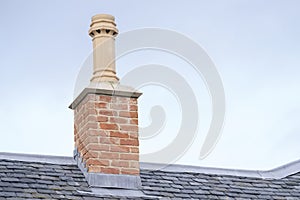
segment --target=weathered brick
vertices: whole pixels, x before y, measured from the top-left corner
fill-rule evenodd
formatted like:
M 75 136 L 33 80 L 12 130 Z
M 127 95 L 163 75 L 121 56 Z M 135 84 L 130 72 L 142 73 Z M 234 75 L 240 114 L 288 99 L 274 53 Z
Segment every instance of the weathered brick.
M 139 175 L 139 169 L 132 169 L 122 168 L 121 170 L 121 174 L 138 175 Z
M 130 168 L 139 168 L 139 162 L 137 161 L 131 161 L 129 164 Z
M 132 111 L 137 111 L 138 109 L 137 105 L 130 105 L 129 110 Z
M 88 172 L 94 173 L 98 173 L 101 172 L 101 167 L 99 166 L 88 166 Z
M 104 137 L 109 135 L 109 132 L 104 130 L 88 130 L 87 133 L 87 135 L 92 136 L 100 136 Z
M 129 132 L 129 137 L 133 139 L 137 139 L 138 137 L 138 132 Z
M 99 115 L 112 116 L 117 116 L 117 112 L 116 111 L 108 110 L 99 110 Z
M 101 95 L 99 97 L 100 102 L 101 101 L 109 102 L 113 99 L 112 98 L 111 96 Z
M 110 137 L 125 138 L 129 138 L 129 134 L 125 132 L 115 131 L 110 131 Z
M 109 120 L 111 123 L 126 124 L 128 123 L 128 119 L 124 118 L 116 117 L 110 117 Z
M 103 159 L 116 159 L 120 157 L 120 154 L 119 153 L 111 152 L 101 152 L 99 156 Z
M 88 144 L 87 147 L 88 150 L 97 151 L 109 151 L 109 145 L 105 144 Z
M 137 147 L 130 147 L 130 152 L 133 153 L 139 153 L 139 148 Z
M 94 122 L 88 122 L 85 127 L 87 129 L 97 129 L 98 127 L 98 123 Z
M 100 143 L 103 144 L 109 144 L 107 145 L 115 144 L 113 145 L 118 144 L 116 145 L 120 144 L 120 139 L 118 138 L 112 138 L 106 137 L 108 138 L 100 138 Z
M 115 96 L 89 94 L 77 107 L 75 110 L 74 123 L 74 136 L 75 144 L 79 152 L 87 166 L 89 172 L 116 174 L 130 174 L 135 175 L 139 174 L 139 161 L 138 123 L 137 102 L 136 98 L 119 97 Z
M 113 152 L 119 152 L 126 153 L 130 153 L 130 147 L 125 146 L 121 146 L 120 145 L 116 146 L 110 146 L 110 151 Z
M 108 122 L 108 117 L 104 116 L 97 116 L 97 122 Z
M 110 164 L 109 160 L 104 160 L 89 158 L 91 159 L 87 159 L 86 164 L 89 165 L 104 166 L 109 166 Z
M 121 160 L 125 160 L 138 161 L 139 157 L 139 155 L 137 154 L 120 154 L 120 158 Z
M 119 174 L 120 173 L 120 169 L 111 167 L 102 167 L 101 170 L 102 173 L 115 174 Z
M 109 123 L 100 123 L 100 128 L 106 130 L 118 130 L 119 128 L 117 124 Z
M 138 139 L 120 139 L 120 145 L 125 145 L 138 146 L 139 144 L 139 143 Z
M 95 108 L 107 108 L 108 107 L 108 103 L 101 102 L 99 103 L 95 103 Z
M 94 143 L 98 143 L 99 142 L 99 138 L 97 136 L 93 136 L 93 137 L 90 136 L 86 138 L 83 142 L 84 145 L 86 145 Z
M 124 167 L 129 168 L 129 161 L 120 161 L 114 160 L 111 162 L 111 166 L 118 167 Z
M 134 111 L 135 112 L 121 111 L 120 110 L 119 115 L 120 117 L 135 118 L 139 117 L 138 116 L 138 113 Z
M 138 126 L 134 125 L 126 125 L 120 124 L 120 130 L 123 131 L 137 132 L 138 130 Z
M 110 104 L 110 109 L 117 110 L 128 110 L 128 105 L 126 104 L 121 104 L 113 103 L 115 104 Z
M 137 125 L 138 125 L 138 119 L 130 119 L 130 124 Z

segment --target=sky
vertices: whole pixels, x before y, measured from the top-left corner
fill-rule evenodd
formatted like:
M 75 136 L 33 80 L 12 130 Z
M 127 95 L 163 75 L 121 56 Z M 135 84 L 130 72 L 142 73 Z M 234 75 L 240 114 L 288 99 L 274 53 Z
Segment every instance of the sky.
M 179 58 L 166 52 L 146 50 L 125 56 L 117 61 L 117 71 L 120 77 L 136 67 L 151 64 L 167 65 L 182 75 L 194 92 L 198 103 L 199 123 L 197 135 L 191 146 L 175 163 L 188 165 L 242 169 L 258 169 L 267 170 L 300 159 L 300 97 L 299 93 L 300 89 L 300 14 L 298 10 L 300 2 L 296 0 L 245 0 L 211 1 L 191 0 L 187 1 L 169 0 L 138 1 L 70 0 L 61 1 L 55 0 L 38 1 L 34 0 L 21 1 L 11 0 L 1 0 L 0 5 L 0 90 L 1 94 L 0 115 L 0 152 L 11 152 L 71 156 L 74 148 L 73 139 L 73 112 L 68 107 L 74 98 L 74 91 L 78 78 L 85 67 L 90 67 L 87 61 L 92 52 L 92 42 L 87 33 L 92 15 L 106 12 L 115 16 L 120 35 L 129 31 L 152 27 L 169 30 L 185 35 L 203 48 L 213 61 L 223 82 L 226 99 L 226 116 L 221 136 L 215 148 L 205 159 L 199 160 L 198 155 L 211 119 L 211 100 L 205 84 L 186 63 Z M 143 94 L 139 101 L 140 108 L 139 113 L 141 127 L 147 127 L 151 122 L 151 108 L 161 104 L 167 119 L 162 131 L 155 137 L 141 141 L 141 153 L 151 152 L 163 147 L 174 138 L 179 127 L 181 110 L 175 95 L 159 85 L 140 87 Z

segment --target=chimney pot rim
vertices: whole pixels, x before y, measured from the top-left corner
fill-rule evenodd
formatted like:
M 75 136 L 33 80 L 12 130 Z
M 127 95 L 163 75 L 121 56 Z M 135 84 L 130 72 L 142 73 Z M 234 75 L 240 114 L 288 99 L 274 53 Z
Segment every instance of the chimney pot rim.
M 115 21 L 115 17 L 109 14 L 97 14 L 93 16 L 92 17 L 92 22 L 104 20 Z

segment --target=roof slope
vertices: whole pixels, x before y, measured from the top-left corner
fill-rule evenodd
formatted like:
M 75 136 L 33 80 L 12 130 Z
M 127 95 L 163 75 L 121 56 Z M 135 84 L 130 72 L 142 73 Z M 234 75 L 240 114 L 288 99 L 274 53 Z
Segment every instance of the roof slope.
M 111 197 L 103 195 L 97 195 L 92 193 L 88 186 L 83 174 L 75 164 L 54 164 L 34 162 L 28 162 L 12 160 L 0 160 L 0 200 L 5 199 L 70 199 L 74 200 L 79 199 L 132 199 L 130 198 L 125 198 Z M 154 199 L 152 198 L 146 198 L 135 198 L 138 199 Z
M 163 197 L 173 199 L 223 199 L 227 198 L 234 199 L 300 199 L 300 173 L 293 174 L 281 179 L 266 179 L 228 175 L 222 175 L 192 172 L 177 171 L 168 171 L 164 170 L 154 171 L 146 169 L 141 169 L 142 191 L 145 195 L 141 197 L 128 197 L 108 196 L 96 194 L 89 188 L 85 180 L 84 176 L 75 163 L 63 164 L 55 163 L 55 164 L 32 161 L 27 161 L 0 159 L 0 199 L 91 199 L 156 199 Z
M 207 174 L 199 173 L 185 173 L 157 171 L 148 171 L 142 170 L 141 173 L 143 188 L 143 193 L 154 196 L 163 196 L 172 198 L 197 199 L 224 199 L 226 198 L 235 199 L 233 198 L 242 199 L 300 199 L 300 173 L 295 174 L 279 180 L 266 180 L 257 178 L 226 175 Z

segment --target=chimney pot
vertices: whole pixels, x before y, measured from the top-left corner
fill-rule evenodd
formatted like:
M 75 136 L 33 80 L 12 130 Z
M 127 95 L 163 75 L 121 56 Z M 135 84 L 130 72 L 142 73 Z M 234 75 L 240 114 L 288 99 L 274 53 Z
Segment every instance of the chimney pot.
M 117 83 L 119 79 L 116 75 L 115 62 L 115 38 L 118 34 L 118 30 L 116 27 L 115 20 L 114 16 L 106 14 L 99 14 L 92 17 L 90 28 L 88 33 L 92 37 L 93 45 L 93 75 L 91 79 L 92 84 L 93 83 L 106 82 L 110 82 Z

